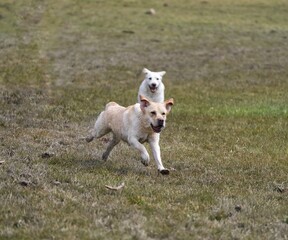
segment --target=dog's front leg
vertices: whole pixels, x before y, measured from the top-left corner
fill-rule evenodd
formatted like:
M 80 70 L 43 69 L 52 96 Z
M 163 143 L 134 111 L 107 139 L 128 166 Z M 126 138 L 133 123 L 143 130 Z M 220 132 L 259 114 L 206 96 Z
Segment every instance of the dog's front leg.
M 128 139 L 129 144 L 138 150 L 139 150 L 139 151 L 141 155 L 142 160 L 141 161 L 143 165 L 148 166 L 149 162 L 150 162 L 150 158 L 148 153 L 146 149 L 136 138 L 132 137 L 133 138 L 129 138 L 129 141 Z
M 169 170 L 164 168 L 163 164 L 162 163 L 161 157 L 160 148 L 159 144 L 160 134 L 156 133 L 149 139 L 150 148 L 151 147 L 154 158 L 157 165 L 158 169 L 159 172 L 164 175 L 168 175 L 169 174 Z

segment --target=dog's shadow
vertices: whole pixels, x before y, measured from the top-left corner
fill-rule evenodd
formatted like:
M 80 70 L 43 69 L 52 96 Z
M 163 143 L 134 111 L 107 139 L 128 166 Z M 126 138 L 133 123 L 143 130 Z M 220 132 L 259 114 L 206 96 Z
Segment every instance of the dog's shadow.
M 94 171 L 98 169 L 104 169 L 108 171 L 117 175 L 124 176 L 126 176 L 130 174 L 133 174 L 145 176 L 150 176 L 152 175 L 152 171 L 150 167 L 146 167 L 142 166 L 140 162 L 138 167 L 137 164 L 114 164 L 116 163 L 112 161 L 114 160 L 109 160 L 109 159 L 105 161 L 103 160 L 99 157 L 94 157 L 92 158 L 91 158 L 79 161 L 79 168 L 85 171 Z M 131 159 L 134 160 L 135 162 L 135 159 Z
M 83 169 L 88 169 L 99 168 L 105 166 L 106 162 L 100 159 L 96 158 L 90 158 L 88 159 L 82 160 L 78 160 L 79 162 L 78 161 L 79 166 Z

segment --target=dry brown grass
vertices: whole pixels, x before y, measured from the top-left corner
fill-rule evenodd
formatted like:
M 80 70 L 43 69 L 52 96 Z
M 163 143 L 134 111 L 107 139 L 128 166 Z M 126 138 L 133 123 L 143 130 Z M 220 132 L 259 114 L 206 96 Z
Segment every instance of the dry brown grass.
M 115 1 L 50 1 L 46 2 L 34 0 L 12 2 L 4 0 L 0 5 L 0 218 L 0 239 L 287 239 L 288 221 L 288 161 L 288 126 L 287 93 L 288 85 L 287 2 L 283 0 L 272 1 L 264 0 L 242 1 L 238 2 L 227 0 L 203 1 L 179 1 L 169 0 L 164 3 L 152 1 L 139 2 L 131 0 Z M 142 78 L 140 72 L 143 67 L 168 71 L 164 78 L 167 97 L 174 97 L 176 104 L 161 137 L 161 146 L 164 165 L 174 170 L 168 177 L 158 176 L 153 160 L 147 169 L 143 166 L 137 153 L 127 145 L 121 144 L 114 149 L 108 161 L 104 163 L 99 159 L 109 139 L 105 138 L 88 144 L 83 140 L 106 102 L 112 100 L 124 105 L 133 104 L 136 100 L 138 87 Z M 111 192 L 104 185 L 116 186 L 124 181 L 125 185 L 123 191 Z M 156 10 L 155 16 L 144 14 L 152 7 Z

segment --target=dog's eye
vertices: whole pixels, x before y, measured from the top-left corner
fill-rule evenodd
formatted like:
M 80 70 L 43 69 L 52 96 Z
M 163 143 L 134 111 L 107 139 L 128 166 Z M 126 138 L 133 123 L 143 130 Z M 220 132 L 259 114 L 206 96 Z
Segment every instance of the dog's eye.
M 164 112 L 161 114 L 164 116 L 167 114 Z
M 149 80 L 152 80 L 152 77 L 149 77 Z
M 157 112 L 153 111 L 152 110 L 151 115 L 156 115 L 156 113 Z
M 158 80 L 159 80 L 159 78 L 155 78 Z

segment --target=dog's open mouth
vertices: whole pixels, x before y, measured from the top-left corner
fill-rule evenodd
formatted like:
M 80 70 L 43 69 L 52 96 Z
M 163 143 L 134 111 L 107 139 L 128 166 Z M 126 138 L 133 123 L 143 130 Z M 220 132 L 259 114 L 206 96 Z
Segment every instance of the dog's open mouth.
M 159 133 L 160 133 L 163 127 L 164 126 L 153 126 L 151 123 L 151 128 L 152 128 L 154 132 Z
M 149 86 L 151 92 L 154 93 L 157 91 L 157 87 L 153 86 Z

